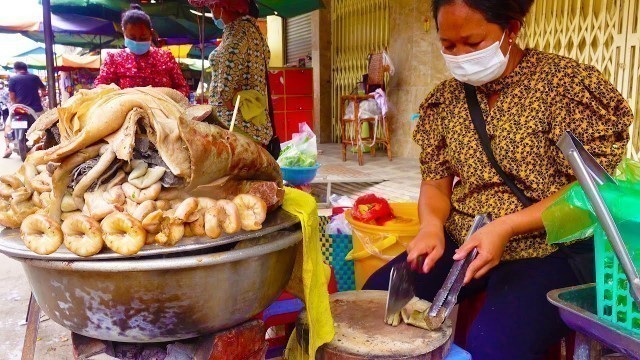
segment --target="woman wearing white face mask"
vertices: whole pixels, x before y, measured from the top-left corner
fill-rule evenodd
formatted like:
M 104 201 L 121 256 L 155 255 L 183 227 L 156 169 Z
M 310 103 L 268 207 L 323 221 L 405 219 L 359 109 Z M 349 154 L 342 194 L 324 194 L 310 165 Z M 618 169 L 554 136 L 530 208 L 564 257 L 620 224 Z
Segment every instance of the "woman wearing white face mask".
M 144 87 L 148 86 L 173 88 L 188 97 L 189 89 L 180 68 L 171 52 L 156 48 L 151 46 L 153 30 L 150 17 L 142 11 L 141 5 L 133 4 L 129 10 L 122 15 L 122 27 L 125 37 L 125 44 L 126 48 L 114 53 L 109 53 L 102 64 L 99 75 L 94 82 L 96 86 L 102 84 L 116 84 L 121 88 Z
M 455 260 L 462 259 L 475 247 L 479 254 L 467 270 L 461 300 L 477 291 L 486 291 L 487 298 L 469 333 L 466 346 L 474 359 L 540 359 L 548 348 L 568 333 L 556 309 L 545 300 L 548 291 L 589 281 L 593 278 L 593 243 L 589 239 L 561 248 L 546 244 L 541 214 L 575 178 L 556 144 L 563 132 L 569 130 L 580 139 L 603 166 L 611 173 L 623 157 L 633 116 L 625 100 L 595 68 L 558 56 L 520 47 L 517 40 L 523 21 L 534 0 L 431 0 L 445 61 L 454 78 L 443 82 L 432 91 L 420 107 L 421 117 L 414 134 L 415 141 L 423 149 L 420 160 L 423 179 L 419 201 L 421 231 L 407 247 L 408 254 L 394 261 L 406 261 L 425 274 L 419 277 L 417 292 L 420 297 L 432 300 Z M 490 213 L 494 221 L 480 229 L 462 247 L 475 215 Z M 364 288 L 386 289 L 391 263 L 373 277 Z M 486 137 L 480 135 L 484 126 Z

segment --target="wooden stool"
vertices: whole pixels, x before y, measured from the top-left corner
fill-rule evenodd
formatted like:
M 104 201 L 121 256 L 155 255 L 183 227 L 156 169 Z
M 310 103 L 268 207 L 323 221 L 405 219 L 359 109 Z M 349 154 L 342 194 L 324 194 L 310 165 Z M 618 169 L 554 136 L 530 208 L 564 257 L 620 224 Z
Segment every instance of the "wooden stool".
M 355 146 L 357 149 L 358 162 L 361 167 L 364 163 L 361 142 L 365 140 L 371 147 L 371 155 L 375 158 L 375 148 L 379 143 L 386 147 L 388 159 L 392 161 L 391 142 L 391 137 L 386 116 L 380 116 L 378 120 L 375 118 L 366 118 L 360 119 L 360 102 L 366 100 L 374 99 L 375 97 L 371 95 L 346 95 L 341 97 L 341 105 L 340 116 L 342 137 L 341 141 L 342 145 L 342 149 L 343 161 L 346 161 L 347 151 L 347 146 Z M 354 115 L 353 119 L 346 119 L 346 107 L 349 102 L 353 102 L 354 106 Z M 361 131 L 363 123 L 368 123 L 370 127 L 369 137 L 362 138 Z M 375 133 L 377 130 L 374 125 L 377 121 L 382 127 L 382 136 L 377 136 Z M 353 138 L 347 136 L 348 127 L 353 127 L 354 134 Z
M 448 319 L 440 331 L 428 331 L 404 324 L 394 327 L 385 324 L 384 319 L 387 291 L 354 291 L 349 292 L 338 293 L 331 295 L 331 309 L 334 321 L 336 334 L 333 340 L 319 349 L 316 358 L 322 360 L 373 360 L 377 359 L 394 360 L 443 360 L 449 352 L 452 340 L 452 323 Z M 299 341 L 307 344 L 308 334 L 308 328 L 306 324 L 306 313 L 302 312 L 298 318 L 297 331 Z

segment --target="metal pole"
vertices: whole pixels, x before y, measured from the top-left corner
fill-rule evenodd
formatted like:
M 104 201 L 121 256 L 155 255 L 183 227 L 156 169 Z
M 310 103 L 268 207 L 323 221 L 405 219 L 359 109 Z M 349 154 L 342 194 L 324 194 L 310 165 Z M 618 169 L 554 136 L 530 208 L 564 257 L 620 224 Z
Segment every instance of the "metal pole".
M 205 52 L 204 54 L 205 48 L 205 32 L 206 8 L 202 8 L 202 22 L 199 29 L 200 35 L 201 59 L 201 78 L 200 80 L 202 88 L 201 97 L 201 104 L 204 104 L 205 94 L 205 83 L 204 85 L 205 77 Z
M 21 360 L 33 360 L 35 357 L 39 327 L 41 310 L 32 292 L 29 302 L 27 314 L 27 324 L 24 341 Z
M 47 75 L 49 107 L 51 110 L 57 106 L 54 64 L 53 39 L 54 40 L 51 21 L 50 0 L 42 0 L 44 36 L 45 42 L 46 67 Z
M 592 206 L 601 226 L 606 234 L 610 243 L 629 282 L 630 287 L 629 292 L 636 302 L 640 307 L 640 277 L 636 269 L 625 243 L 609 210 L 597 186 L 596 180 L 604 184 L 610 181 L 615 183 L 606 172 L 588 152 L 584 148 L 582 144 L 567 130 L 561 137 L 557 145 L 560 149 L 571 166 L 579 183 Z

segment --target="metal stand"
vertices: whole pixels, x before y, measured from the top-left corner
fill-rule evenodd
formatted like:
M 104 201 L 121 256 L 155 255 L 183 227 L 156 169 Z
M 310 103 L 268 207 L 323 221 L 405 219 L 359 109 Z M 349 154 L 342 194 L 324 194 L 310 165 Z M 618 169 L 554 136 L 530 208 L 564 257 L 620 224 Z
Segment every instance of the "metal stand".
M 630 285 L 630 293 L 639 307 L 640 305 L 640 278 L 611 214 L 608 209 L 598 189 L 598 185 L 609 184 L 616 184 L 615 180 L 611 177 L 583 147 L 579 140 L 569 132 L 565 132 L 558 142 L 558 146 L 566 157 L 587 197 L 593 207 L 597 217 L 608 238 L 615 253 L 625 273 Z
M 28 308 L 26 321 L 27 323 L 21 359 L 24 360 L 33 360 L 35 356 L 36 345 L 37 341 L 39 325 L 40 321 L 40 313 L 41 309 L 32 293 L 31 295 Z

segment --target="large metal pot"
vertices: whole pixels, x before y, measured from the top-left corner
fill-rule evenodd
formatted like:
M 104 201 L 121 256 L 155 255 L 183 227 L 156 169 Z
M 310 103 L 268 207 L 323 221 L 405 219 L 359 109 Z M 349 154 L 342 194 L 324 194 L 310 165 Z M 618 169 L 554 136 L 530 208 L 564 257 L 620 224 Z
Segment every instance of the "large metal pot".
M 255 240 L 244 241 L 236 249 L 218 253 L 162 258 L 119 260 L 77 261 L 57 261 L 17 258 L 22 263 L 38 303 L 50 318 L 71 331 L 90 337 L 106 340 L 126 342 L 158 342 L 178 340 L 198 336 L 234 326 L 253 317 L 272 303 L 289 281 L 294 265 L 297 247 L 302 237 L 300 230 L 288 230 L 265 235 Z

